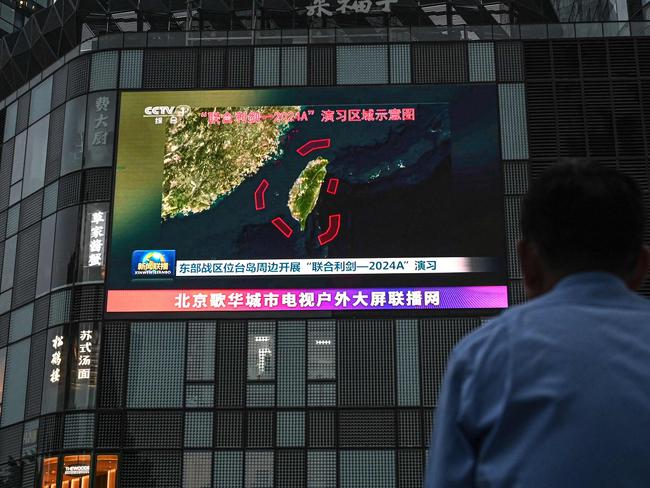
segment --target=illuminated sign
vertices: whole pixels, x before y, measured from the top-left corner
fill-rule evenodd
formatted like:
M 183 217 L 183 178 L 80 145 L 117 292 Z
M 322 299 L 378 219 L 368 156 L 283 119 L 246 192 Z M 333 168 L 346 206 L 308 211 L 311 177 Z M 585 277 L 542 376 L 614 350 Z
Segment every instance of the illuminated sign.
M 107 212 L 98 210 L 90 212 L 90 225 L 88 229 L 88 251 L 87 266 L 90 267 L 104 266 L 106 219 Z
M 80 380 L 89 380 L 91 376 L 90 374 L 91 370 L 91 356 L 93 352 L 93 329 L 88 329 L 86 330 L 80 330 L 79 336 L 77 356 L 78 360 L 77 379 Z
M 132 255 L 131 273 L 135 277 L 152 277 L 169 276 L 173 275 L 175 268 L 175 250 L 135 250 Z
M 51 342 L 52 351 L 50 359 L 50 363 L 52 366 L 49 377 L 49 381 L 54 384 L 61 382 L 61 370 L 63 358 L 63 353 L 64 337 L 61 335 L 55 335 Z
M 64 471 L 64 476 L 84 476 L 90 474 L 90 465 L 66 465 Z
M 473 287 L 443 287 L 435 289 L 342 289 L 270 290 L 258 289 L 217 290 L 149 290 L 115 291 L 108 296 L 108 310 L 114 312 L 145 312 L 153 310 L 164 312 L 243 312 L 262 311 L 266 312 L 281 311 L 347 311 L 417 309 L 458 309 L 471 308 L 495 309 L 507 307 L 507 286 L 477 286 Z
M 410 86 L 211 91 L 125 92 L 121 98 L 110 259 L 107 278 L 107 313 L 292 312 L 462 309 L 507 307 L 506 269 L 496 86 L 444 85 L 434 87 Z M 259 367 L 267 368 L 267 353 L 254 354 Z

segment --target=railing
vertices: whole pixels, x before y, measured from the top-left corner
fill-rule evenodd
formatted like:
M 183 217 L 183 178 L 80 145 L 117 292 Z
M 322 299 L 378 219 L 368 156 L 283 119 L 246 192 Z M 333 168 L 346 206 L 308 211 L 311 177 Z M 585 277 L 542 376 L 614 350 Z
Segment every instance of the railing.
M 587 23 L 484 25 L 432 26 L 415 27 L 304 29 L 249 31 L 215 31 L 112 33 L 88 39 L 81 44 L 81 52 L 103 49 L 157 47 L 203 46 L 207 47 L 245 45 L 291 45 L 349 43 L 387 43 L 449 41 L 477 41 L 527 39 L 560 39 L 614 37 L 650 36 L 650 22 L 591 22 Z

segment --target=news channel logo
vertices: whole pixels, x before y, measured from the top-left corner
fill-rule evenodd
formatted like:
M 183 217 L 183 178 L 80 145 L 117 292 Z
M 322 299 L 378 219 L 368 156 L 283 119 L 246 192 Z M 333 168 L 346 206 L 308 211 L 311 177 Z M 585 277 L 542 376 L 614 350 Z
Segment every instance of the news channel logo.
M 170 277 L 174 275 L 176 258 L 175 255 L 175 250 L 136 250 L 132 252 L 131 273 L 133 277 Z

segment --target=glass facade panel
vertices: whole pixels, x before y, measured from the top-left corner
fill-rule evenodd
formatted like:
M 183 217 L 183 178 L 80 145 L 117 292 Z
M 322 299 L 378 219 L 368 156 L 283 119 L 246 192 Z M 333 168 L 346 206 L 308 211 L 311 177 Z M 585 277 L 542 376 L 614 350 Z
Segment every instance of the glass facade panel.
M 25 407 L 25 396 L 27 384 L 28 370 L 30 350 L 30 340 L 26 339 L 9 347 L 7 351 L 5 379 L 2 406 L 2 415 L 0 423 L 1 428 L 23 420 Z
M 18 135 L 16 136 L 15 140 L 13 160 L 11 184 L 13 184 L 21 180 L 23 176 L 23 172 L 27 135 L 27 131 L 23 131 Z
M 49 127 L 49 116 L 46 116 L 28 129 L 27 146 L 25 158 L 25 163 L 23 184 L 22 191 L 23 198 L 43 187 L 45 174 L 45 168 Z
M 196 381 L 213 381 L 215 373 L 215 359 L 217 327 L 215 323 L 208 322 L 204 323 L 199 322 L 197 323 L 190 323 L 188 327 L 187 366 L 186 376 L 187 380 Z
M 20 201 L 22 193 L 22 180 L 21 180 L 11 186 L 10 190 L 9 205 L 11 206 L 15 204 Z
M 52 215 L 41 221 L 41 226 L 38 268 L 37 274 L 36 293 L 37 297 L 50 291 L 50 285 L 52 270 L 52 257 L 53 257 L 56 215 Z
M 51 287 L 54 288 L 73 282 L 75 274 L 76 250 L 77 241 L 76 237 L 79 224 L 78 219 L 79 207 L 69 207 L 57 213 L 56 224 L 54 252 Z
M 33 316 L 34 304 L 32 303 L 15 310 L 11 312 L 9 339 L 9 342 L 15 342 L 25 337 L 31 333 Z
M 13 236 L 5 241 L 4 253 L 2 271 L 2 276 L 0 284 L 0 292 L 4 292 L 13 286 L 15 266 L 15 257 L 16 253 L 17 237 Z
M 61 161 L 61 176 L 77 170 L 81 169 L 84 145 L 86 96 L 81 96 L 67 102 L 65 109 L 65 115 L 63 145 Z
M 127 408 L 168 408 L 181 407 L 183 403 L 183 385 L 185 356 L 184 352 L 185 336 L 185 325 L 181 323 L 141 323 L 133 324 L 131 328 L 128 377 L 127 400 Z
M 2 403 L 4 387 L 5 367 L 7 347 L 2 349 L 0 349 L 0 417 L 2 412 Z
M 212 452 L 187 452 L 184 454 L 183 471 L 183 488 L 206 488 L 212 486 L 211 480 L 212 474 Z
M 243 458 L 241 451 L 216 451 L 214 455 L 214 486 L 222 488 L 239 488 L 242 486 L 243 476 L 242 470 Z
M 18 101 L 16 101 L 7 107 L 5 114 L 5 122 L 4 135 L 3 140 L 7 141 L 15 135 L 17 112 Z
M 34 122 L 50 111 L 52 94 L 52 77 L 49 77 L 32 90 L 30 105 L 29 122 L 30 124 Z

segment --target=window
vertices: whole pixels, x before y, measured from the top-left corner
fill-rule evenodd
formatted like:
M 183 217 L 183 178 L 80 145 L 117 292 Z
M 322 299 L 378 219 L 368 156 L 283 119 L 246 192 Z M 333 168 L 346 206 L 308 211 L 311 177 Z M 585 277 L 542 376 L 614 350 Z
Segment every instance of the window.
M 3 392 L 4 382 L 5 368 L 6 354 L 7 348 L 2 348 L 4 349 L 0 349 L 0 416 L 2 412 L 2 404 Z
M 50 291 L 50 286 L 52 267 L 52 261 L 54 242 L 55 225 L 56 221 L 56 215 L 51 215 L 42 221 L 41 226 L 40 242 L 36 289 L 36 296 L 39 296 Z
M 77 260 L 76 254 L 78 219 L 79 207 L 69 207 L 57 213 L 53 264 L 52 271 L 51 287 L 54 288 L 73 282 L 75 270 L 75 264 Z
M 4 292 L 13 286 L 14 273 L 15 269 L 15 257 L 16 253 L 17 237 L 13 236 L 5 241 L 5 245 L 2 272 L 2 277 L 0 281 L 0 292 Z
M 116 488 L 116 484 L 118 467 L 118 455 L 98 455 L 96 459 L 95 478 L 94 488 Z
M 15 135 L 16 122 L 17 114 L 17 108 L 18 102 L 16 101 L 6 109 L 5 118 L 4 140 L 5 142 Z
M 117 484 L 118 463 L 119 463 L 118 455 L 112 454 L 101 454 L 96 456 L 94 470 L 91 464 L 91 456 L 87 454 L 67 455 L 63 457 L 63 467 L 61 475 L 61 482 L 57 485 L 59 457 L 44 458 L 40 488 L 85 488 L 89 488 L 94 472 L 94 488 L 116 488 Z
M 49 112 L 51 104 L 52 90 L 52 77 L 49 77 L 32 90 L 30 105 L 30 109 L 29 120 L 30 124 L 37 120 L 44 115 Z
M 51 457 L 49 458 L 45 458 L 43 462 L 42 479 L 41 488 L 56 488 L 56 484 L 58 471 L 58 457 Z
M 61 176 L 77 170 L 81 169 L 84 143 L 86 96 L 81 96 L 67 102 L 65 110 L 64 135 L 61 165 Z
M 90 476 L 91 472 L 90 459 L 90 455 L 77 455 L 75 456 L 64 456 L 63 461 L 63 468 L 61 488 L 90 488 Z
M 19 340 L 31 334 L 32 330 L 34 303 L 29 304 L 11 312 L 10 324 L 9 341 L 11 343 Z
M 39 189 L 43 187 L 44 181 L 47 146 L 49 123 L 49 116 L 46 116 L 28 129 L 27 147 L 24 166 L 25 166 L 22 193 L 24 198 Z
M 11 185 L 21 180 L 23 176 L 24 161 L 25 155 L 26 143 L 27 135 L 27 131 L 23 131 L 15 138 L 15 142 L 13 160 L 12 176 L 11 181 Z
M 12 345 L 7 349 L 6 368 L 6 378 L 4 392 L 8 394 L 3 396 L 2 407 L 2 415 L 0 427 L 4 427 L 23 420 L 24 416 L 30 348 L 30 340 L 26 339 L 22 341 Z

